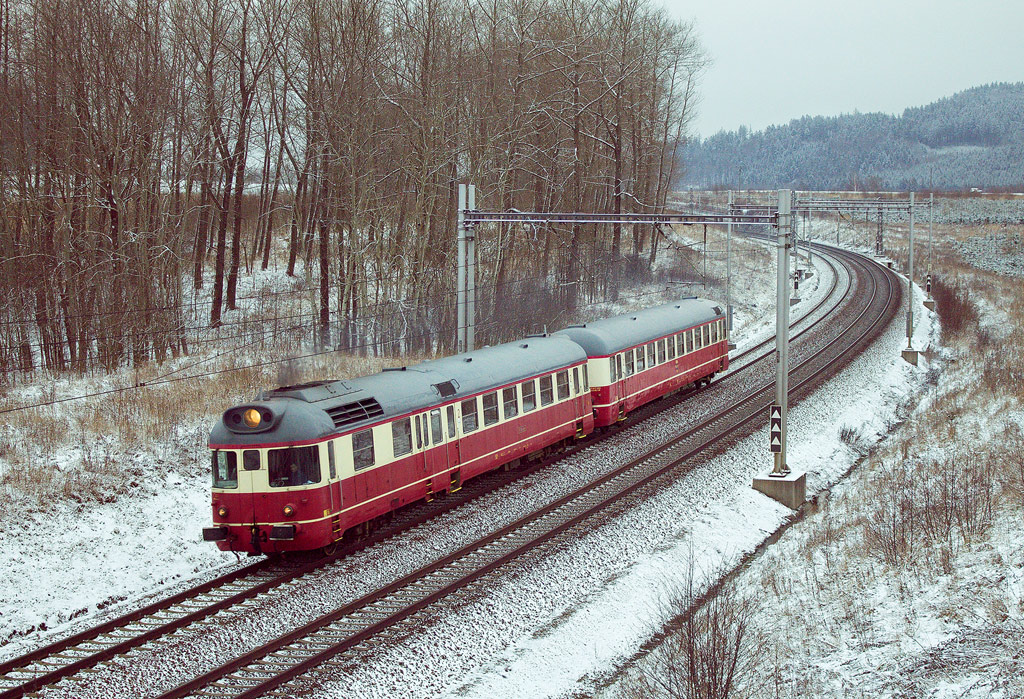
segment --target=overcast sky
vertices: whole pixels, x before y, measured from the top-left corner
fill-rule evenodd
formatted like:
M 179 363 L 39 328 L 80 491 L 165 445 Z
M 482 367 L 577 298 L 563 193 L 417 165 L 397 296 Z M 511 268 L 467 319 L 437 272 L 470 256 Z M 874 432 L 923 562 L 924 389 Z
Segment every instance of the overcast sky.
M 713 62 L 702 81 L 702 102 L 692 130 L 703 137 L 744 125 L 756 130 L 806 115 L 834 115 L 855 111 L 901 113 L 905 107 L 923 105 L 972 86 L 1001 81 L 1024 82 L 1024 3 L 1020 0 L 844 0 L 662 0 L 671 13 L 681 19 L 692 19 Z

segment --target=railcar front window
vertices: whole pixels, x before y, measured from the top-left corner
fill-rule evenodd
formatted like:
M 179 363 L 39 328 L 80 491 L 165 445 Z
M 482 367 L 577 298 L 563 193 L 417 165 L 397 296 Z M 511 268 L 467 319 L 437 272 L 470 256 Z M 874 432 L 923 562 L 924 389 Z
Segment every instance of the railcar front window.
M 228 488 L 230 489 L 238 487 L 237 469 L 237 454 L 233 451 L 215 450 L 212 454 L 213 487 L 218 488 Z
M 321 477 L 317 446 L 309 446 L 280 449 L 273 449 L 268 452 L 268 468 L 270 487 L 288 487 L 314 484 L 320 482 Z
M 260 457 L 260 452 L 257 450 L 245 450 L 243 453 L 243 468 L 247 471 L 254 471 L 259 470 L 261 466 Z
M 372 467 L 375 460 L 374 447 L 372 429 L 368 429 L 352 435 L 353 457 L 354 468 L 357 470 Z
M 532 411 L 536 408 L 536 401 L 535 384 L 533 380 L 531 380 L 520 384 L 522 391 L 523 411 L 524 413 Z

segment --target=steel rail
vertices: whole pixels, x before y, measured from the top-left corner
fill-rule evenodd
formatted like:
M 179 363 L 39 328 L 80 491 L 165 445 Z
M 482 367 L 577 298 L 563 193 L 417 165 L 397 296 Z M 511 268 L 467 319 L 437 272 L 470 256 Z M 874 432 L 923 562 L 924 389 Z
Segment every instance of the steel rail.
M 497 483 L 489 484 L 475 478 L 474 488 L 465 487 L 462 498 L 450 499 L 367 538 L 347 546 L 337 555 L 294 566 L 280 574 L 267 576 L 263 573 L 275 563 L 267 559 L 186 590 L 0 664 L 0 699 L 12 699 L 37 690 L 171 633 L 326 566 L 337 560 L 463 505 L 482 494 L 503 486 L 593 445 L 605 437 L 596 434 L 593 439 L 522 469 L 510 476 L 493 478 Z M 631 424 L 673 407 L 697 391 L 691 388 L 659 404 L 649 404 L 631 414 Z M 811 317 L 835 294 L 839 281 L 838 269 L 833 262 L 823 257 L 832 270 L 832 286 L 816 305 L 792 322 L 793 328 Z M 176 605 L 198 601 L 206 594 L 227 586 L 239 584 L 245 587 L 199 607 L 175 612 Z M 162 624 L 144 623 L 142 630 L 127 629 L 134 623 L 168 613 L 173 617 Z M 770 344 L 769 338 L 733 357 L 734 363 Z M 756 364 L 756 360 L 723 374 L 718 383 L 736 375 Z M 796 334 L 794 338 L 815 327 L 813 323 Z M 246 578 L 255 578 L 250 586 Z M 29 675 L 28 679 L 13 675 Z M 841 295 L 836 306 L 844 299 Z
M 248 699 L 270 692 L 471 583 L 601 512 L 645 486 L 683 466 L 686 460 L 735 433 L 755 419 L 771 401 L 772 384 L 763 384 L 670 442 L 657 447 L 591 483 L 417 571 L 191 681 L 163 695 L 162 699 L 196 695 L 225 696 Z M 873 283 L 871 296 L 853 320 L 822 347 L 814 351 L 793 371 L 803 374 L 792 391 L 801 393 L 861 346 L 861 342 L 890 324 L 899 303 L 892 303 L 897 289 L 892 273 L 873 263 L 863 265 Z M 812 365 L 856 329 L 880 297 L 883 281 L 886 291 L 880 308 L 864 330 L 816 369 Z M 722 420 L 730 423 L 689 450 L 681 446 Z M 468 572 L 458 570 L 460 562 L 470 562 Z M 496 550 L 502 540 L 509 544 L 504 552 Z M 667 465 L 658 458 L 669 456 Z M 580 506 L 569 512 L 573 503 Z

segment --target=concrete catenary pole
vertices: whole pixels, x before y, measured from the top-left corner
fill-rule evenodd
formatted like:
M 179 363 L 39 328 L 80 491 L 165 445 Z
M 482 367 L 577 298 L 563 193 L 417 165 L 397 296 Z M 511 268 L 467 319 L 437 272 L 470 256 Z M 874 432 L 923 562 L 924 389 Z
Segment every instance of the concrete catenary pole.
M 913 313 L 914 301 L 913 297 L 914 263 L 914 236 L 915 214 L 915 196 L 914 192 L 910 192 L 909 212 L 909 260 L 908 295 L 909 301 L 907 315 L 907 336 L 908 342 L 907 347 L 908 351 L 912 349 L 913 326 Z
M 727 327 L 728 331 L 731 335 L 733 328 L 733 310 L 731 302 L 731 254 L 732 220 L 734 197 L 734 192 L 729 189 L 728 196 L 728 212 L 730 217 L 727 223 L 727 282 L 726 295 Z
M 777 257 L 778 262 L 777 295 L 776 357 L 777 365 L 776 388 L 776 403 L 781 409 L 781 430 L 779 451 L 774 453 L 774 466 L 771 476 L 782 476 L 789 473 L 786 458 L 788 411 L 789 322 L 790 306 L 788 283 L 790 274 L 789 259 L 789 248 L 791 244 L 792 228 L 791 201 L 792 190 L 779 190 Z
M 457 352 L 466 352 L 466 269 L 467 251 L 465 217 L 464 212 L 467 207 L 467 185 L 459 183 L 458 188 L 457 239 Z
M 475 242 L 475 225 L 466 225 L 467 256 L 466 323 L 467 327 L 466 338 L 466 351 L 472 351 L 475 347 L 475 317 L 476 295 L 475 281 L 477 266 L 477 254 Z M 475 185 L 468 185 L 468 192 L 467 209 L 476 210 L 475 197 Z

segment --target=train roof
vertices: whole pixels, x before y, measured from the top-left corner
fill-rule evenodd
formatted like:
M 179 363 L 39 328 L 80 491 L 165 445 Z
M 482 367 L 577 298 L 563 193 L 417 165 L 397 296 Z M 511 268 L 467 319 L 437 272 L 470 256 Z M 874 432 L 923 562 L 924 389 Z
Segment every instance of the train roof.
M 681 300 L 631 313 L 568 327 L 553 334 L 565 335 L 583 348 L 590 357 L 607 356 L 637 345 L 722 317 L 724 310 L 711 301 L 694 297 L 690 297 Z
M 586 355 L 581 347 L 565 336 L 547 335 L 533 337 L 414 365 L 388 370 L 368 376 L 336 381 L 323 381 L 262 391 L 256 400 L 228 410 L 210 433 L 210 446 L 300 442 L 343 432 L 469 396 L 536 375 L 547 373 L 585 361 Z M 269 411 L 274 419 L 261 421 L 262 428 L 249 429 L 236 417 L 249 407 Z

